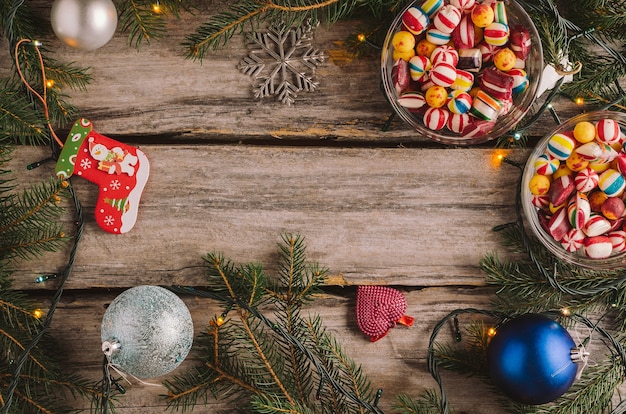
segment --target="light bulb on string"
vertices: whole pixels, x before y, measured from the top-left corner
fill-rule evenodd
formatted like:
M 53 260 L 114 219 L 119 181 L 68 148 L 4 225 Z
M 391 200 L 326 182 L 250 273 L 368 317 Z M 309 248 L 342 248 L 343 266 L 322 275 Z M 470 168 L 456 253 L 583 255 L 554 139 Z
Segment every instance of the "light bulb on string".
M 36 309 L 32 312 L 33 316 L 37 319 L 40 319 L 44 314 L 44 312 L 40 309 Z
M 152 5 L 152 9 L 155 14 L 160 14 L 162 10 L 161 9 L 160 3 L 158 1 Z
M 584 103 L 584 98 L 582 97 L 576 97 L 574 100 L 574 102 L 578 105 L 583 105 Z

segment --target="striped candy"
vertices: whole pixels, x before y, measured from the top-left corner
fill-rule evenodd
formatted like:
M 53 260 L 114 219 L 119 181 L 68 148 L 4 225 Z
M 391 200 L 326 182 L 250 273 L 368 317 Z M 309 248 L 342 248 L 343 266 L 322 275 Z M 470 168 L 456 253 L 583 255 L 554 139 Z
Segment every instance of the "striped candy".
M 432 53 L 430 57 L 433 66 L 439 63 L 445 62 L 450 64 L 456 67 L 458 63 L 459 59 L 459 54 L 457 50 L 453 47 L 448 45 L 440 45 L 435 48 Z
M 491 6 L 494 12 L 494 22 L 502 23 L 503 24 L 508 25 L 508 20 L 506 12 L 506 8 L 504 2 L 505 1 L 497 1 L 493 3 L 492 2 Z
M 597 172 L 590 168 L 586 167 L 577 173 L 574 180 L 577 191 L 584 192 L 588 192 L 592 190 L 598 186 L 599 180 L 599 176 Z
M 557 133 L 550 138 L 547 145 L 547 152 L 555 158 L 562 160 L 566 160 L 570 155 L 573 151 L 576 146 L 576 141 L 572 136 L 561 133 Z
M 611 241 L 612 247 L 613 252 L 620 253 L 626 251 L 626 231 L 620 230 L 615 231 L 611 232 L 607 235 Z
M 474 6 L 476 2 L 475 0 L 450 0 L 450 4 L 456 7 L 460 10 L 465 11 L 470 11 Z
M 448 101 L 447 106 L 451 113 L 456 114 L 462 114 L 467 113 L 470 109 L 472 105 L 472 97 L 467 92 L 460 90 L 454 90 L 450 92 Z
M 479 44 L 479 48 L 481 52 L 482 56 L 482 59 L 483 63 L 488 63 L 492 62 L 495 55 L 500 49 L 500 47 L 498 46 L 489 44 L 483 41 Z
M 455 67 L 451 64 L 443 62 L 436 65 L 431 69 L 430 74 L 430 79 L 437 85 L 448 87 L 452 85 L 455 81 L 457 76 L 457 71 Z
M 474 83 L 474 75 L 470 72 L 460 69 L 456 69 L 456 78 L 454 82 L 450 87 L 455 90 L 466 91 L 470 91 Z
M 488 121 L 493 120 L 497 117 L 498 113 L 501 108 L 502 104 L 498 99 L 494 98 L 483 91 L 479 90 L 474 98 L 472 107 L 469 113 L 480 119 Z
M 428 26 L 430 22 L 428 15 L 421 9 L 417 7 L 411 7 L 402 15 L 402 21 L 404 25 L 409 31 L 415 35 L 421 34 L 425 31 Z
M 581 248 L 583 244 L 585 238 L 585 234 L 580 230 L 576 229 L 572 229 L 565 234 L 561 241 L 561 245 L 566 251 L 571 252 L 575 252 Z
M 430 29 L 426 31 L 426 39 L 430 42 L 436 45 L 443 45 L 449 42 L 451 37 L 451 34 L 442 32 L 436 29 Z
M 624 178 L 617 170 L 612 169 L 608 169 L 601 174 L 600 173 L 598 187 L 603 191 L 610 197 L 616 196 L 620 196 L 626 186 L 626 182 Z
M 591 210 L 589 202 L 587 196 L 584 194 L 579 192 L 572 199 L 568 206 L 568 218 L 570 223 L 574 229 L 582 229 L 583 227 L 589 219 L 591 214 Z
M 509 47 L 515 54 L 520 60 L 525 60 L 530 52 L 531 42 L 530 34 L 526 28 L 520 25 L 516 25 L 511 31 L 510 38 L 510 42 Z
M 610 231 L 611 227 L 610 222 L 606 218 L 599 214 L 595 213 L 592 213 L 582 229 L 585 234 L 589 237 L 593 237 L 602 235 Z
M 619 125 L 615 120 L 606 118 L 599 121 L 596 126 L 596 130 L 598 139 L 602 142 L 607 144 L 611 144 L 620 141 L 620 129 Z
M 432 130 L 439 130 L 443 128 L 446 124 L 450 114 L 447 110 L 440 108 L 430 108 L 426 110 L 423 119 L 423 121 L 426 127 Z
M 426 103 L 424 96 L 418 92 L 410 91 L 402 94 L 398 99 L 398 104 L 408 109 L 409 111 L 418 109 L 424 106 Z
M 424 76 L 426 72 L 430 69 L 431 65 L 430 61 L 426 56 L 414 56 L 410 59 L 408 64 L 409 70 L 410 75 L 412 80 L 417 81 L 421 80 Z
M 443 5 L 443 0 L 427 0 L 422 4 L 421 8 L 425 13 L 428 17 L 432 17 Z
M 496 46 L 504 46 L 508 42 L 509 36 L 509 29 L 506 24 L 497 22 L 493 22 L 486 27 L 483 32 L 484 41 L 488 44 Z
M 529 84 L 529 79 L 527 74 L 525 70 L 523 69 L 514 68 L 507 72 L 508 75 L 513 77 L 514 80 L 513 83 L 512 93 L 516 95 L 524 92 L 528 88 Z
M 597 141 L 592 141 L 582 145 L 575 151 L 584 159 L 592 163 L 599 164 L 604 164 L 609 163 L 615 159 L 619 154 L 609 145 L 605 143 Z
M 600 259 L 607 258 L 611 255 L 612 251 L 612 244 L 610 238 L 606 236 L 598 236 L 594 237 L 589 237 L 584 240 L 583 245 L 583 249 L 587 257 L 594 259 Z
M 554 173 L 558 168 L 560 164 L 560 160 L 557 159 L 546 153 L 539 155 L 534 163 L 535 172 L 542 175 L 550 175 Z
M 452 38 L 456 46 L 460 49 L 469 49 L 475 47 L 476 43 L 476 34 L 474 24 L 471 18 L 470 14 L 465 14 L 461 19 L 458 25 L 452 33 Z
M 446 124 L 446 125 L 449 130 L 456 133 L 462 133 L 465 128 L 470 124 L 470 117 L 467 113 L 461 114 L 457 114 L 451 113 Z
M 531 204 L 535 207 L 542 210 L 548 209 L 550 203 L 549 201 L 549 197 L 546 195 L 532 195 L 531 200 Z
M 514 80 L 511 76 L 492 67 L 483 71 L 480 84 L 481 89 L 493 97 L 502 100 L 511 98 Z
M 433 19 L 433 25 L 435 28 L 443 33 L 451 34 L 456 27 L 457 27 L 461 20 L 461 11 L 454 6 L 449 4 L 442 7 L 437 13 Z
M 547 229 L 554 239 L 560 242 L 563 238 L 571 229 L 567 216 L 566 208 L 561 208 L 554 214 L 550 218 L 548 224 Z

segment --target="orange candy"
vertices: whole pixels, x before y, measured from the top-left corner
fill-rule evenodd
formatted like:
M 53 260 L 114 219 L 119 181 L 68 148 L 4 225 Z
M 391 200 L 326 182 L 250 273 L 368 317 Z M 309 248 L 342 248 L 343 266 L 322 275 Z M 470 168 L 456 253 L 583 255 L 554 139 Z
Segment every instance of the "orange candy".
M 487 27 L 490 24 L 494 22 L 495 16 L 494 12 L 490 5 L 484 4 L 477 4 L 472 10 L 471 15 L 471 19 L 475 26 L 481 28 Z
M 509 70 L 513 69 L 517 59 L 515 53 L 511 49 L 507 48 L 503 48 L 497 52 L 494 57 L 493 61 L 496 68 L 504 72 L 508 72 Z

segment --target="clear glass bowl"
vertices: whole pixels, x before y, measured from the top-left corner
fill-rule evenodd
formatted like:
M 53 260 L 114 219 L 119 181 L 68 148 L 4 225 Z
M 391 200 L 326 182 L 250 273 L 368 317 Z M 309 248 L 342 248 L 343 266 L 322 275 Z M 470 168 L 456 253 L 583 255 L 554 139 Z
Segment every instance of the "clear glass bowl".
M 543 56 L 540 37 L 534 24 L 530 17 L 518 3 L 512 0 L 505 0 L 509 28 L 519 24 L 528 29 L 531 39 L 531 49 L 526 61 L 525 69 L 528 75 L 529 83 L 527 90 L 515 96 L 512 107 L 508 113 L 498 117 L 493 128 L 479 135 L 467 138 L 444 128 L 440 130 L 431 130 L 424 125 L 421 114 L 415 114 L 398 104 L 398 95 L 392 81 L 393 53 L 392 38 L 402 27 L 402 14 L 411 7 L 421 5 L 424 1 L 416 1 L 411 3 L 395 17 L 388 31 L 382 50 L 381 73 L 384 92 L 395 112 L 421 135 L 433 140 L 446 144 L 459 145 L 471 145 L 485 142 L 503 135 L 512 129 L 524 116 L 534 102 L 543 70 Z
M 538 215 L 538 208 L 532 204 L 532 195 L 529 189 L 529 183 L 535 172 L 535 162 L 539 156 L 545 153 L 550 138 L 555 134 L 573 130 L 577 122 L 586 121 L 594 123 L 602 119 L 610 118 L 618 122 L 623 136 L 626 132 L 626 114 L 621 112 L 603 111 L 595 111 L 576 116 L 563 123 L 544 137 L 537 145 L 527 160 L 522 177 L 521 188 L 521 198 L 523 211 L 526 221 L 534 234 L 544 246 L 558 258 L 567 262 L 588 268 L 600 270 L 626 267 L 626 252 L 616 253 L 605 259 L 595 259 L 587 257 L 582 249 L 572 252 L 565 250 L 541 225 Z

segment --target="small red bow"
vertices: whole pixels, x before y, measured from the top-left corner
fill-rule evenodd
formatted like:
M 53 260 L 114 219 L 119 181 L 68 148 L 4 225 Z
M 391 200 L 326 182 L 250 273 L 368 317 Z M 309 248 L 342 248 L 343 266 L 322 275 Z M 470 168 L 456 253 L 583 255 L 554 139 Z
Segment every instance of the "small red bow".
M 414 318 L 404 314 L 407 306 L 406 300 L 403 294 L 397 290 L 392 288 L 380 286 L 359 286 L 357 290 L 356 307 L 356 316 L 359 329 L 365 334 L 369 336 L 372 342 L 376 341 L 384 337 L 391 328 L 395 327 L 397 323 L 407 326 L 413 326 Z

